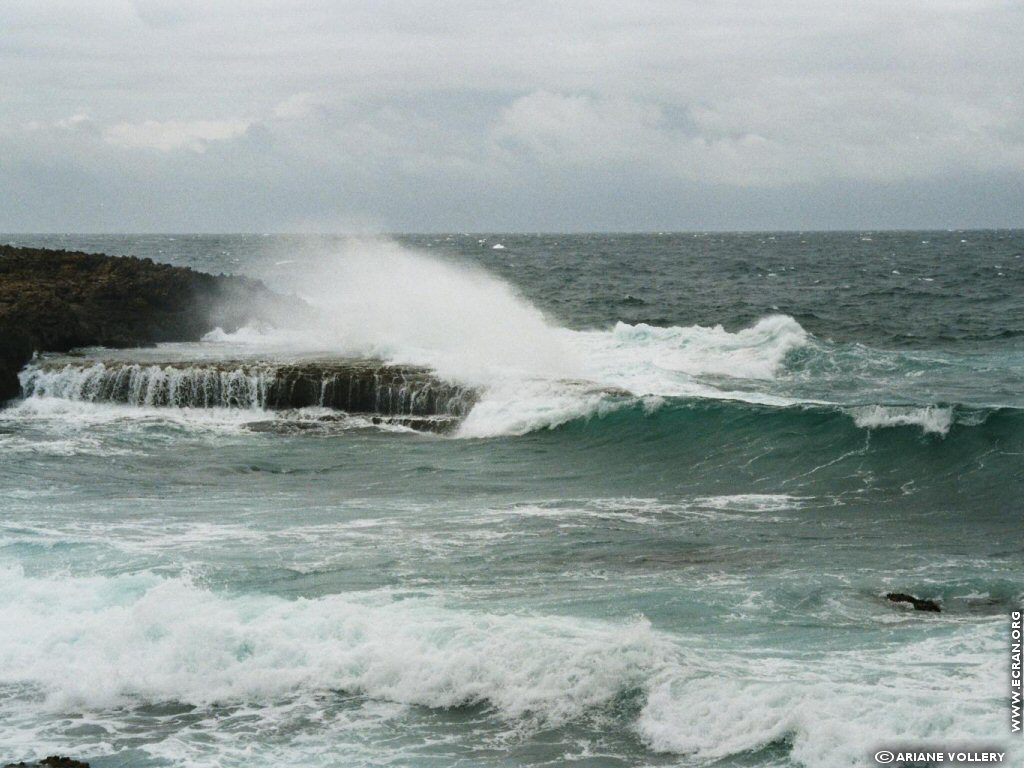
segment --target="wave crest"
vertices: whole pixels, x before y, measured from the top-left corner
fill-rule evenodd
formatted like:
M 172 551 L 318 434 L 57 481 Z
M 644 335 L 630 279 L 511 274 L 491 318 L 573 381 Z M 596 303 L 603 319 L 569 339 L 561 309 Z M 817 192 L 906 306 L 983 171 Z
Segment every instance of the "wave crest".
M 440 707 L 486 704 L 507 719 L 529 717 L 549 725 L 576 717 L 642 682 L 664 655 L 660 640 L 645 620 L 616 624 L 557 617 L 503 615 L 455 610 L 429 598 L 399 599 L 389 594 L 337 595 L 291 601 L 264 595 L 222 596 L 198 587 L 185 578 L 161 578 L 147 574 L 114 577 L 26 578 L 18 569 L 4 571 L 0 607 L 9 630 L 0 639 L 1 683 L 30 685 L 45 692 L 50 708 L 85 706 L 104 708 L 135 702 L 175 701 L 197 705 L 265 700 L 312 690 L 340 690 L 401 703 Z
M 765 317 L 750 327 L 734 332 L 727 331 L 721 326 L 660 327 L 644 324 L 630 325 L 619 321 L 612 333 L 613 343 L 650 353 L 649 359 L 657 368 L 693 375 L 713 375 L 739 378 L 770 379 L 776 376 L 789 353 L 804 346 L 810 336 L 793 317 L 779 314 Z
M 513 726 L 556 727 L 601 713 L 627 717 L 648 748 L 708 761 L 757 750 L 786 739 L 793 760 L 815 768 L 856 764 L 880 735 L 920 740 L 939 728 L 953 728 L 959 738 L 981 738 L 998 727 L 998 708 L 989 707 L 988 692 L 1000 691 L 1000 665 L 990 663 L 1001 642 L 999 622 L 970 626 L 902 648 L 831 654 L 826 660 L 761 656 L 751 677 L 751 650 L 742 646 L 708 647 L 655 631 L 644 618 L 618 622 L 545 615 L 505 615 L 450 607 L 439 598 L 409 597 L 383 591 L 292 600 L 261 594 L 218 594 L 184 579 L 150 575 L 26 577 L 19 568 L 0 570 L 0 605 L 6 629 L 0 636 L 0 682 L 8 693 L 0 710 L 93 711 L 170 701 L 195 706 L 252 705 L 274 718 L 274 706 L 317 692 L 347 692 L 378 700 L 440 708 L 480 705 Z M 939 658 L 957 674 L 920 674 Z M 636 692 L 638 709 L 615 710 L 616 703 Z M 862 681 L 882 671 L 882 680 L 867 687 Z
M 907 426 L 918 426 L 925 433 L 946 436 L 954 422 L 953 407 L 929 406 L 923 407 L 870 405 L 851 408 L 850 412 L 857 426 L 866 429 L 874 429 Z

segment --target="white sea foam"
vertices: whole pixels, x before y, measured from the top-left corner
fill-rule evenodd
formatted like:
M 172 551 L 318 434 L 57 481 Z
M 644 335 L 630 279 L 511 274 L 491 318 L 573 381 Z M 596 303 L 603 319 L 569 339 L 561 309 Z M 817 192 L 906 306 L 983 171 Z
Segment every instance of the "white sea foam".
M 503 519 L 526 517 L 560 520 L 602 520 L 641 525 L 678 525 L 680 520 L 720 520 L 732 518 L 749 523 L 777 523 L 785 518 L 764 513 L 800 509 L 808 499 L 781 494 L 740 494 L 727 496 L 697 497 L 670 502 L 647 498 L 616 497 L 574 500 L 570 499 L 540 504 L 525 504 L 489 510 L 473 515 L 478 519 Z
M 735 494 L 717 496 L 699 497 L 694 500 L 697 505 L 715 510 L 730 512 L 775 512 L 802 508 L 809 500 L 805 497 L 797 497 L 787 494 Z
M 908 426 L 920 427 L 923 432 L 945 436 L 953 424 L 953 409 L 949 407 L 938 407 L 932 406 L 922 407 L 870 405 L 849 409 L 857 426 L 868 429 Z
M 190 430 L 201 429 L 237 432 L 253 421 L 268 418 L 266 412 L 246 409 L 214 408 L 188 408 L 130 407 L 117 404 L 81 402 L 77 400 L 46 396 L 36 396 L 18 402 L 11 407 L 0 411 L 0 423 L 13 423 L 29 421 L 43 429 L 52 428 L 53 435 L 79 441 L 83 446 L 90 445 L 95 438 L 88 433 L 99 425 L 116 424 L 130 428 L 142 427 L 150 423 L 182 427 Z
M 485 389 L 484 395 L 464 419 L 458 431 L 459 437 L 488 437 L 502 435 L 519 435 L 540 429 L 552 429 L 576 419 L 603 415 L 629 404 L 630 400 L 612 395 L 598 387 L 556 379 L 528 378 L 497 380 Z
M 301 349 L 308 346 L 308 333 L 298 329 L 278 329 L 259 323 L 251 323 L 229 334 L 219 327 L 202 336 L 202 341 L 209 345 L 221 345 L 224 351 L 252 351 L 253 347 L 274 352 L 296 347 Z M 163 345 L 164 349 L 175 345 Z
M 27 395 L 45 399 L 53 398 L 77 401 L 104 401 L 101 392 L 115 382 L 128 403 L 148 408 L 163 403 L 184 406 L 189 404 L 210 407 L 227 405 L 259 411 L 266 397 L 266 391 L 274 374 L 272 369 L 260 368 L 221 370 L 214 367 L 193 366 L 185 367 L 128 365 L 110 368 L 102 361 L 89 365 L 68 365 L 62 368 L 46 368 L 30 365 L 19 374 L 22 389 Z
M 641 618 L 620 622 L 537 615 L 501 614 L 450 606 L 440 597 L 411 597 L 385 591 L 292 600 L 257 594 L 219 594 L 185 580 L 146 574 L 84 577 L 28 576 L 17 567 L 0 570 L 0 683 L 9 694 L 2 710 L 18 714 L 0 724 L 0 740 L 11 744 L 34 715 L 45 720 L 51 712 L 74 710 L 87 718 L 117 717 L 118 707 L 165 702 L 246 707 L 250 719 L 286 718 L 289 704 L 312 694 L 356 693 L 381 701 L 441 708 L 483 703 L 492 717 L 515 729 L 526 723 L 551 727 L 589 716 L 628 692 L 640 693 L 641 707 L 633 727 L 650 750 L 685 754 L 701 764 L 787 740 L 795 763 L 812 768 L 865 765 L 873 745 L 943 738 L 948 741 L 989 739 L 1003 727 L 1005 677 L 999 659 L 1006 642 L 1002 620 L 953 624 L 944 633 L 913 642 L 818 657 L 785 658 L 730 642 L 708 646 L 698 639 L 659 633 Z M 191 751 L 186 733 L 174 742 Z
M 147 574 L 114 577 L 28 578 L 18 569 L 7 568 L 0 583 L 0 609 L 5 629 L 0 635 L 0 684 L 28 684 L 44 693 L 48 708 L 108 708 L 130 703 L 176 701 L 198 705 L 266 701 L 311 690 L 339 690 L 391 701 L 437 707 L 485 703 L 501 718 L 527 718 L 554 725 L 602 705 L 623 690 L 640 685 L 664 659 L 665 644 L 643 619 L 620 624 L 553 617 L 504 615 L 452 609 L 433 599 L 404 599 L 385 593 L 292 600 L 258 595 L 221 596 L 178 578 L 160 578 Z
M 700 326 L 660 328 L 643 324 L 632 326 L 620 322 L 612 331 L 559 331 L 564 346 L 575 354 L 577 378 L 590 383 L 589 387 L 554 377 L 523 379 L 508 378 L 493 380 L 480 403 L 470 413 L 459 433 L 466 438 L 521 433 L 558 426 L 579 417 L 599 416 L 642 399 L 656 411 L 659 397 L 687 397 L 737 400 L 768 405 L 789 406 L 797 401 L 749 388 L 751 384 L 778 376 L 788 354 L 806 344 L 809 337 L 796 321 L 786 316 L 770 316 L 748 328 L 732 333 L 720 327 L 708 328 Z
M 658 327 L 645 324 L 631 325 L 619 322 L 613 329 L 611 339 L 613 350 L 626 353 L 635 361 L 665 371 L 694 375 L 714 375 L 748 379 L 773 379 L 789 353 L 807 344 L 808 334 L 793 318 L 785 315 L 773 315 L 764 318 L 751 327 L 734 332 L 726 331 L 722 326 Z M 603 346 L 608 341 L 601 339 L 598 345 Z
M 257 425 L 285 430 L 293 426 L 316 427 L 332 432 L 354 429 L 372 429 L 382 431 L 407 432 L 413 431 L 401 424 L 374 423 L 370 417 L 351 415 L 340 418 L 337 412 L 315 407 L 273 412 L 252 408 L 215 408 L 134 406 L 111 403 L 97 403 L 37 395 L 20 401 L 0 412 L 0 424 L 20 428 L 30 424 L 33 430 L 32 436 L 24 437 L 17 433 L 0 436 L 0 455 L 34 453 L 53 455 L 126 455 L 142 449 L 115 445 L 106 436 L 112 433 L 119 439 L 129 434 L 142 434 L 153 428 L 182 430 L 194 434 L 204 434 L 216 438 L 249 433 Z
M 688 754 L 699 765 L 786 740 L 790 745 L 790 757 L 796 764 L 813 768 L 871 765 L 871 752 L 882 746 L 925 742 L 937 738 L 950 744 L 989 739 L 1002 730 L 1002 669 L 996 660 L 1003 645 L 999 622 L 990 622 L 981 629 L 878 651 L 834 652 L 825 665 L 780 658 L 709 655 L 682 674 L 674 670 L 652 683 L 636 728 L 646 743 L 656 751 Z M 941 660 L 942 671 L 935 670 L 936 660 Z

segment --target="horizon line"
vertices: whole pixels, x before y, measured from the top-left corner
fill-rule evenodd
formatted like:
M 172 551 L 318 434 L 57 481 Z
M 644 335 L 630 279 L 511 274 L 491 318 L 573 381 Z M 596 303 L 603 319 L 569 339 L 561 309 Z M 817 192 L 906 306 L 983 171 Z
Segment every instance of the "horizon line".
M 6 237 L 137 236 L 142 237 L 165 236 L 218 237 L 240 236 L 253 237 L 350 237 L 354 238 L 431 236 L 554 236 L 581 236 L 585 235 L 624 236 L 714 235 L 719 234 L 874 234 L 923 232 L 934 233 L 994 232 L 1024 232 L 1024 225 L 999 227 L 912 227 L 793 229 L 679 229 L 635 230 L 478 230 L 338 231 L 321 231 L 317 232 L 283 231 L 260 232 L 256 231 L 67 231 L 0 231 L 0 236 Z

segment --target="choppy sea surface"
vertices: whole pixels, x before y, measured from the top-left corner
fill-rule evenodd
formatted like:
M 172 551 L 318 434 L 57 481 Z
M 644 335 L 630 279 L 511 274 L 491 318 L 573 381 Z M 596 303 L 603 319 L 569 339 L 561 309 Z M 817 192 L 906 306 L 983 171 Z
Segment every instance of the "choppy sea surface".
M 203 341 L 117 355 L 178 361 L 353 356 L 424 365 L 481 393 L 469 413 L 447 434 L 428 434 L 363 418 L 324 419 L 320 409 L 267 413 L 256 404 L 208 408 L 98 402 L 66 372 L 0 413 L 0 761 L 70 753 L 96 766 L 659 766 L 769 768 L 870 766 L 878 748 L 983 746 L 1024 760 L 1020 739 L 1009 734 L 1009 614 L 1024 598 L 1024 231 L 550 235 L 455 234 L 350 240 L 334 237 L 1 235 L 1 242 L 142 256 L 206 271 L 243 273 L 308 299 L 325 313 L 318 327 L 213 331 Z M 940 614 L 918 612 L 883 599 L 892 590 L 940 601 Z M 85 361 L 114 354 L 87 349 Z

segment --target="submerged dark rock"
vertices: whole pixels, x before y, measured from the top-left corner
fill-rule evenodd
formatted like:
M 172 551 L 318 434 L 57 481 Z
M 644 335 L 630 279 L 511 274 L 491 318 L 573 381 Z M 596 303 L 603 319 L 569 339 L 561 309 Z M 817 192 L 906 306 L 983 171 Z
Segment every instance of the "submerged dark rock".
M 313 316 L 313 310 L 299 299 L 276 294 L 260 282 L 245 277 L 208 274 L 138 258 L 0 245 L 0 403 L 19 395 L 18 372 L 36 352 L 59 352 L 85 346 L 132 347 L 172 341 L 194 341 L 217 326 L 229 332 L 255 320 L 285 326 L 300 318 Z
M 39 761 L 29 763 L 23 762 L 6 764 L 3 768 L 90 768 L 89 763 L 77 760 L 64 756 L 53 755 Z
M 941 608 L 939 604 L 933 600 L 918 598 L 906 593 L 894 593 L 890 592 L 885 595 L 889 601 L 897 603 L 908 603 L 912 604 L 915 610 L 930 612 L 941 612 Z

